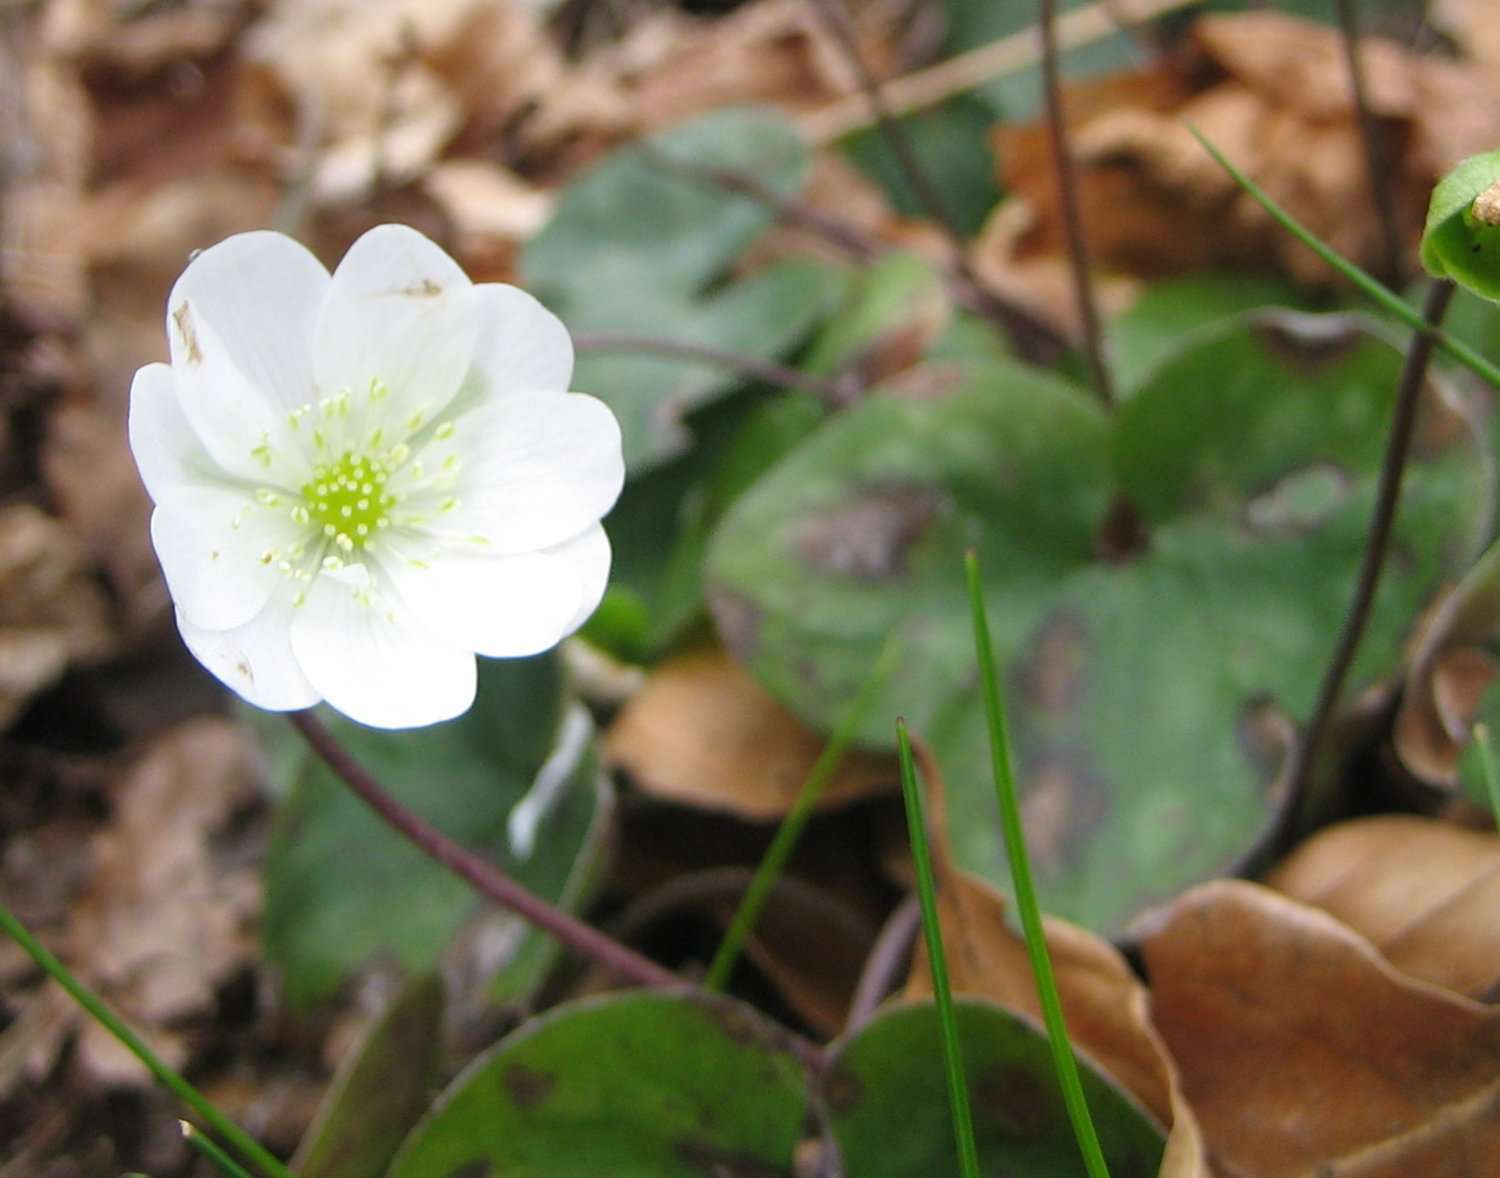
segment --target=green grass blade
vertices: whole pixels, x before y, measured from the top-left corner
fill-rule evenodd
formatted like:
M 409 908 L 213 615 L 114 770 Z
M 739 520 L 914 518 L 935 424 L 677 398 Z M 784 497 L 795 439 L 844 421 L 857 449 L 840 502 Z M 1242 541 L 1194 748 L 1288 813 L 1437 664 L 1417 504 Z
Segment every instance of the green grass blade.
M 897 732 L 903 797 L 905 806 L 935 1000 L 941 1026 L 950 1104 L 962 1178 L 979 1178 L 980 1174 L 972 1116 L 937 907 L 936 890 L 921 796 L 905 722 L 897 720 Z
M 218 1109 L 182 1076 L 163 1061 L 95 994 L 70 972 L 65 965 L 43 946 L 9 910 L 0 904 L 0 928 L 20 945 L 38 966 L 51 977 L 92 1017 L 103 1026 L 145 1066 L 159 1083 L 195 1112 L 202 1122 L 246 1159 L 252 1162 L 269 1178 L 293 1178 L 291 1172 L 254 1138 Z
M 833 777 L 882 688 L 896 665 L 900 643 L 892 639 L 885 644 L 870 674 L 838 722 L 799 790 L 796 800 L 781 823 L 754 874 L 709 967 L 703 985 L 716 993 L 726 986 L 745 943 L 758 922 L 768 900 L 813 813 L 817 802 Z
M 249 1174 L 209 1137 L 194 1125 L 186 1121 L 180 1122 L 184 1137 L 192 1147 L 205 1157 L 222 1174 L 229 1178 L 252 1178 Z
M 995 667 L 977 560 L 972 550 L 966 554 L 965 564 L 986 719 L 990 737 L 992 769 L 998 797 L 1003 835 L 1012 875 L 1016 902 L 1064 1102 L 1090 1178 L 1108 1178 L 1108 1169 L 1086 1101 L 1064 1018 L 1048 951 L 1026 850 L 1012 766 L 1005 716 Z
M 1500 825 L 1500 774 L 1497 769 L 1492 739 L 1488 725 L 1482 723 L 1474 725 L 1473 736 L 1478 748 L 1482 774 L 1492 809 L 1492 817 L 1496 823 Z
M 1431 336 L 1436 347 L 1454 360 L 1467 367 L 1496 388 L 1500 388 L 1500 369 L 1473 349 L 1441 329 L 1427 324 L 1419 311 L 1362 269 L 1338 254 L 1298 222 L 1267 193 L 1233 164 L 1197 129 L 1189 125 L 1188 129 L 1218 164 L 1284 228 L 1357 287 L 1379 306 L 1414 330 Z

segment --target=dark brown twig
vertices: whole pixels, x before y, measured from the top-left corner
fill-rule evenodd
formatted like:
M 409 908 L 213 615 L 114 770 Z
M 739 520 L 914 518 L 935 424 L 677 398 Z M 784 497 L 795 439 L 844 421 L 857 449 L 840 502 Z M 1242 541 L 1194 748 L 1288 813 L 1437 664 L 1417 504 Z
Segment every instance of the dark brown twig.
M 1434 344 L 1430 331 L 1414 335 L 1401 373 L 1396 405 L 1376 490 L 1376 501 L 1352 599 L 1303 736 L 1293 754 L 1287 776 L 1287 823 L 1295 821 L 1320 744 L 1324 740 L 1360 641 L 1365 631 L 1389 546 L 1421 394 Z M 1440 280 L 1431 285 L 1422 312 L 1429 327 L 1438 327 L 1457 287 L 1449 280 Z
M 815 394 L 832 408 L 845 408 L 857 400 L 863 390 L 854 373 L 848 374 L 848 379 L 827 379 L 808 374 L 777 362 L 727 350 L 653 337 L 618 334 L 580 334 L 572 337 L 576 351 L 600 351 L 633 352 L 702 363 L 730 370 L 766 383 L 789 389 L 800 389 Z
M 393 797 L 340 743 L 312 711 L 290 712 L 288 719 L 327 766 L 388 825 L 431 858 L 473 886 L 479 893 L 549 934 L 622 979 L 642 986 L 658 988 L 684 988 L 687 984 L 670 971 L 534 895 L 487 860 L 449 839 Z
M 1386 273 L 1383 277 L 1398 289 L 1406 280 L 1395 187 L 1390 178 L 1376 120 L 1370 106 L 1358 44 L 1359 37 L 1357 0 L 1339 0 L 1337 5 L 1343 44 L 1368 172 L 1369 187 L 1381 226 Z
M 1043 364 L 1057 358 L 1058 336 L 1030 312 L 990 291 L 978 278 L 969 262 L 967 244 L 952 212 L 916 152 L 908 134 L 886 100 L 882 86 L 865 61 L 843 0 L 811 0 L 813 7 L 853 69 L 880 131 L 917 199 L 947 239 L 951 250 L 951 263 L 962 302 L 1011 337 L 1023 356 Z
M 1107 408 L 1115 401 L 1112 381 L 1104 353 L 1102 330 L 1093 288 L 1089 250 L 1078 199 L 1077 180 L 1069 145 L 1062 100 L 1058 49 L 1055 26 L 1055 0 L 1040 0 L 1040 28 L 1043 45 L 1042 65 L 1049 135 L 1055 159 L 1059 192 L 1068 244 L 1068 252 L 1080 317 L 1084 326 L 1085 346 L 1096 391 Z

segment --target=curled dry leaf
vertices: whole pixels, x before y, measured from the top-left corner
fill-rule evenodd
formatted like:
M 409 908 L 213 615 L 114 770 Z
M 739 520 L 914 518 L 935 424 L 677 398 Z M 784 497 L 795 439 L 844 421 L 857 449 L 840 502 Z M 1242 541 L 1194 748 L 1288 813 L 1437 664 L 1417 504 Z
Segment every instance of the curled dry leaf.
M 194 1017 L 213 1016 L 216 988 L 255 958 L 255 943 L 249 927 L 259 902 L 259 884 L 253 867 L 224 868 L 215 852 L 215 841 L 235 814 L 255 798 L 248 736 L 225 720 L 205 719 L 181 725 L 156 742 L 116 788 L 113 820 L 93 841 L 94 877 L 72 914 L 68 935 L 70 963 L 138 1028 L 159 1033 L 153 1042 L 177 1062 L 183 1062 L 187 1045 L 168 1029 Z M 100 1027 L 84 1022 L 79 1059 L 87 1071 L 100 1080 L 134 1082 L 145 1077 L 138 1063 Z
M 1160 1178 L 1210 1178 L 1212 1173 L 1193 1111 L 1183 1098 L 1175 1066 L 1147 1015 L 1147 993 L 1118 951 L 1103 939 L 1066 921 L 1047 919 L 1044 926 L 1071 1040 L 1170 1131 Z M 1007 923 L 1004 898 L 978 877 L 943 866 L 937 903 L 953 991 L 985 997 L 1041 1023 L 1042 1014 L 1024 940 Z M 905 993 L 908 1000 L 931 995 L 931 975 L 925 949 L 919 946 Z
M 62 523 L 31 506 L 19 505 L 0 510 L 0 729 L 9 725 L 34 694 L 55 682 L 72 662 L 102 656 L 109 644 L 106 602 L 88 570 L 82 549 Z
M 1403 973 L 1478 999 L 1494 994 L 1500 971 L 1500 837 L 1414 816 L 1382 816 L 1343 823 L 1312 837 L 1269 873 L 1265 882 L 1293 898 L 1325 910 L 1367 938 Z
M 1303 281 L 1326 285 L 1333 276 L 1324 264 L 1287 234 L 1211 160 L 1188 128 L 1194 125 L 1326 243 L 1366 267 L 1381 266 L 1382 239 L 1337 30 L 1275 12 L 1204 17 L 1192 28 L 1196 53 L 1138 73 L 1072 87 L 1069 96 L 1083 210 L 1095 256 L 1103 266 L 1145 275 L 1175 273 L 1215 265 L 1274 266 Z M 1500 115 L 1500 91 L 1492 72 L 1472 63 L 1418 56 L 1393 43 L 1367 37 L 1361 47 L 1372 103 L 1388 136 L 1390 179 L 1404 239 L 1413 253 L 1431 187 L 1439 175 L 1465 156 L 1490 146 Z M 1044 126 L 1034 125 L 996 131 L 1003 184 L 1024 201 L 1033 218 L 1018 237 L 993 230 L 979 252 L 989 270 L 1061 254 L 1066 239 L 1055 195 L 1055 172 Z
M 1227 1174 L 1272 1178 L 1342 1175 L 1379 1178 L 1449 1175 L 1476 1178 L 1500 1176 L 1500 1012 L 1399 973 L 1370 943 L 1329 915 L 1251 883 L 1223 881 L 1199 886 L 1140 924 L 1140 947 L 1151 982 L 1150 1016 L 1180 1069 L 1184 1094 L 1197 1115 L 1213 1161 Z
M 688 653 L 660 664 L 618 716 L 606 736 L 606 756 L 650 794 L 696 807 L 726 811 L 757 822 L 777 819 L 788 811 L 824 745 L 824 739 L 801 724 L 720 649 Z M 850 750 L 820 798 L 820 806 L 834 806 L 890 788 L 896 779 L 893 760 Z

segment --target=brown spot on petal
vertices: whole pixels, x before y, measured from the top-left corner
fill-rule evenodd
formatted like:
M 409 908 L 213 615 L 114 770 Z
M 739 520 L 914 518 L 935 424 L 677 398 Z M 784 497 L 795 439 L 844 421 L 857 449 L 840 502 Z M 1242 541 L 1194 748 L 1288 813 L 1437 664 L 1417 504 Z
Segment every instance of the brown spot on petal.
M 444 287 L 431 278 L 425 278 L 418 282 L 399 291 L 403 296 L 414 298 L 430 298 L 438 296 L 444 293 Z
M 851 502 L 829 509 L 805 521 L 796 533 L 797 554 L 813 567 L 851 578 L 866 580 L 886 580 L 906 573 L 909 550 L 923 536 L 936 517 L 943 499 L 934 488 L 897 485 L 870 488 Z
M 171 315 L 186 355 L 187 362 L 194 365 L 201 364 L 203 359 L 202 353 L 196 334 L 193 317 L 189 303 L 184 301 Z

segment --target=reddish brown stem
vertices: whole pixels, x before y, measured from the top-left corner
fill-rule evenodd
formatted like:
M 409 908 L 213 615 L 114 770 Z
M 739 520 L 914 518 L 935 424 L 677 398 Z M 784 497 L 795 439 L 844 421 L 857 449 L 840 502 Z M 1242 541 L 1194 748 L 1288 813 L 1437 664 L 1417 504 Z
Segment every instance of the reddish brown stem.
M 1112 406 L 1115 399 L 1112 380 L 1104 355 L 1103 338 L 1092 281 L 1092 266 L 1078 196 L 1076 173 L 1069 146 L 1062 99 L 1058 49 L 1055 25 L 1055 0 L 1040 0 L 1040 28 L 1043 45 L 1042 64 L 1049 135 L 1056 163 L 1058 186 L 1068 245 L 1068 255 L 1080 317 L 1084 327 L 1085 347 L 1096 391 L 1105 406 Z
M 1385 159 L 1377 123 L 1369 103 L 1364 71 L 1358 48 L 1359 29 L 1356 0 L 1337 0 L 1343 44 L 1366 162 L 1371 196 L 1375 205 L 1381 228 L 1387 281 L 1398 288 L 1404 284 L 1405 272 L 1395 190 Z
M 342 745 L 312 711 L 290 712 L 288 719 L 327 766 L 388 825 L 442 866 L 466 881 L 481 894 L 559 940 L 563 944 L 626 981 L 653 988 L 683 988 L 687 984 L 670 971 L 534 895 L 482 857 L 452 841 L 393 797 Z

